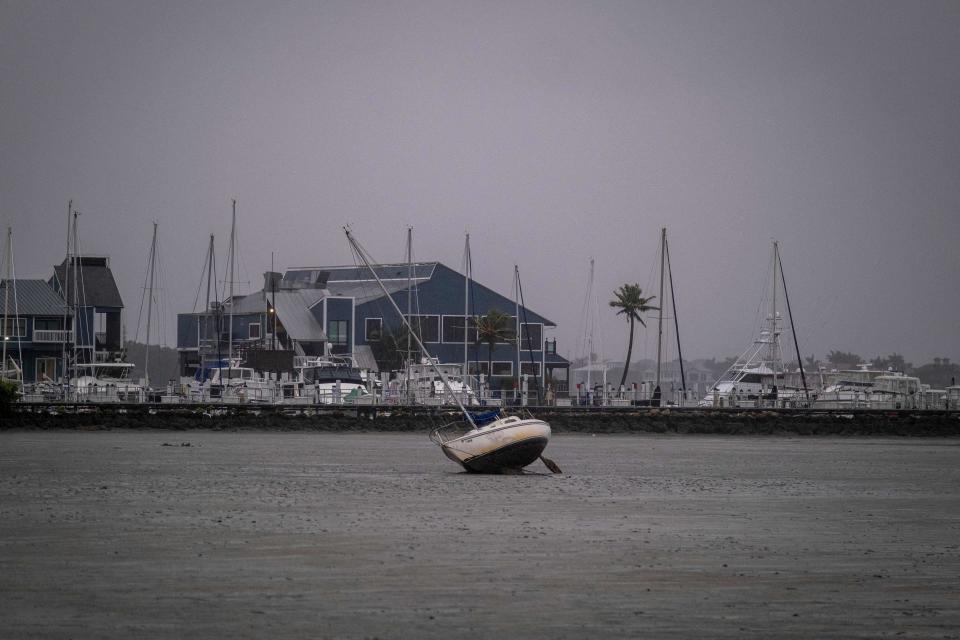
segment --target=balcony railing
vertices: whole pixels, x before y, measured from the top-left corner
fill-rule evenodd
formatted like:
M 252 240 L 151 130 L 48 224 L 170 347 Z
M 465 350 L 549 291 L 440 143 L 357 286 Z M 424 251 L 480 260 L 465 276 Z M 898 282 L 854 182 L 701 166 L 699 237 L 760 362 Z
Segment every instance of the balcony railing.
M 73 343 L 73 332 L 70 330 L 35 330 L 33 333 L 33 342 L 38 343 L 61 343 L 65 342 L 69 343 Z

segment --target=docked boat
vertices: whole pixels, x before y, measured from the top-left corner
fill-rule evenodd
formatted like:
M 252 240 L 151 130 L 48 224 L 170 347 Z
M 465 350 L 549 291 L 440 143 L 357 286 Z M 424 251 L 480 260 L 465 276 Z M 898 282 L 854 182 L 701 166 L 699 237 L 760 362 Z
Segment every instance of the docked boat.
M 204 402 L 208 401 L 234 403 L 260 402 L 265 404 L 274 400 L 274 383 L 252 368 L 239 366 L 239 362 L 221 362 L 198 369 L 190 386 L 191 401 Z
M 827 409 L 853 409 L 860 408 L 883 409 L 910 409 L 919 407 L 920 379 L 898 372 L 871 368 L 866 364 L 851 370 L 843 370 L 829 375 L 832 379 L 817 396 L 813 403 L 814 408 Z
M 456 402 L 462 414 L 462 419 L 433 430 L 430 434 L 431 441 L 438 445 L 446 456 L 469 472 L 482 473 L 500 473 L 520 470 L 540 459 L 555 473 L 560 472 L 556 465 L 542 456 L 551 435 L 549 423 L 528 415 L 524 416 L 508 415 L 499 411 L 476 415 L 468 411 L 452 388 L 443 369 L 434 365 L 433 369 L 442 382 L 444 389 Z M 345 232 L 352 249 L 370 271 L 397 314 L 410 330 L 407 320 L 377 274 L 368 255 L 353 236 L 348 227 Z M 435 362 L 416 333 L 411 330 L 410 334 L 430 363 Z
M 405 396 L 418 404 L 431 405 L 455 405 L 458 399 L 463 405 L 478 405 L 477 395 L 462 374 L 462 366 L 458 364 L 441 364 L 435 359 L 424 358 L 420 363 L 409 365 L 405 371 L 400 372 L 391 382 L 391 393 L 399 397 Z M 437 372 L 438 368 L 442 370 L 446 378 L 446 386 Z
M 76 402 L 100 402 L 104 403 L 119 402 L 141 402 L 145 400 L 145 391 L 143 386 L 132 381 L 129 375 L 134 367 L 133 363 L 119 361 L 117 362 L 103 362 L 80 366 L 87 371 L 85 375 L 81 375 L 71 378 L 69 383 L 70 394 Z
M 283 383 L 281 404 L 358 404 L 372 402 L 372 396 L 369 392 L 361 369 L 355 366 L 351 359 L 334 356 L 311 358 L 294 368 L 295 374 L 293 381 Z

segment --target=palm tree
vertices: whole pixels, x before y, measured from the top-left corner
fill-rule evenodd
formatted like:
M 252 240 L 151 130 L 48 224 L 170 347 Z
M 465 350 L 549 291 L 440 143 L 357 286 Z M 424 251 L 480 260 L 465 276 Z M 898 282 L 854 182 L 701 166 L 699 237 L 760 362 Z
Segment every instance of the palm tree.
M 625 315 L 630 325 L 630 333 L 626 360 L 620 383 L 621 388 L 625 383 L 632 355 L 635 321 L 639 321 L 641 325 L 646 326 L 641 315 L 651 310 L 658 310 L 660 308 L 648 305 L 656 296 L 642 298 L 642 290 L 638 284 L 624 284 L 615 291 L 616 299 L 610 301 L 609 306 L 620 309 L 616 315 Z
M 498 343 L 509 343 L 513 341 L 515 332 L 511 326 L 511 317 L 496 309 L 491 309 L 484 315 L 476 318 L 477 344 L 484 343 L 488 346 L 488 375 L 492 375 L 492 354 L 494 346 Z

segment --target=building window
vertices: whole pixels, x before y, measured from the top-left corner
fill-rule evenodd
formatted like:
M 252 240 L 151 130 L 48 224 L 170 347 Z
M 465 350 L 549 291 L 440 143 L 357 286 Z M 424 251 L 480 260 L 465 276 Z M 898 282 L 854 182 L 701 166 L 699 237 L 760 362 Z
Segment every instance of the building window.
M 261 335 L 261 323 L 252 323 L 248 325 L 248 338 L 252 340 L 260 339 Z
M 442 319 L 442 339 L 444 343 L 463 344 L 464 340 L 464 325 L 465 321 L 464 316 L 454 315 L 445 316 Z M 476 319 L 471 316 L 466 318 L 469 326 L 468 340 L 470 344 L 476 343 L 477 339 Z
M 8 317 L 4 319 L 0 317 L 0 332 L 4 338 L 8 337 L 13 338 L 22 338 L 26 336 L 26 329 L 27 325 L 26 318 L 18 318 Z
M 494 361 L 492 364 L 492 376 L 513 376 L 513 365 L 512 361 Z
M 474 376 L 481 375 L 488 375 L 488 361 L 470 361 L 468 364 L 468 368 L 469 374 Z
M 436 343 L 440 342 L 440 315 L 411 315 L 409 321 L 413 329 L 424 343 Z
M 521 323 L 521 348 L 525 349 L 529 348 L 535 351 L 540 351 L 542 344 L 542 332 L 543 325 L 540 323 Z M 528 344 L 528 333 L 530 339 Z
M 34 330 L 61 330 L 62 328 L 63 318 L 46 318 L 38 317 L 34 319 Z
M 332 345 L 344 345 L 348 344 L 348 331 L 347 327 L 348 323 L 346 320 L 330 320 L 327 324 L 327 334 L 328 342 Z
M 382 318 L 365 318 L 365 340 L 368 342 L 378 342 L 382 340 Z
M 541 363 L 539 362 L 533 362 L 525 361 L 521 363 L 521 375 L 525 375 L 532 376 L 541 377 L 540 367 Z
M 56 374 L 56 358 L 51 358 L 46 357 L 42 358 L 36 358 L 35 363 L 35 377 L 37 382 L 41 382 L 54 381 Z
M 544 343 L 545 352 L 548 354 L 556 354 L 556 339 L 552 340 L 549 340 Z

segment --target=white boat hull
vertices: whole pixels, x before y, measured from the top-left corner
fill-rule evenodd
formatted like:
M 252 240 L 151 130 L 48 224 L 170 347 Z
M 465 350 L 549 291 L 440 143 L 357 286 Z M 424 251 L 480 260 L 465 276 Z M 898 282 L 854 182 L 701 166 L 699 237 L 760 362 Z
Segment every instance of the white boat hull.
M 510 416 L 472 430 L 459 437 L 445 441 L 441 439 L 438 443 L 447 457 L 464 467 L 467 471 L 479 473 L 499 473 L 505 470 L 514 470 L 521 469 L 537 460 L 547 445 L 551 434 L 549 423 L 533 418 L 523 419 Z

